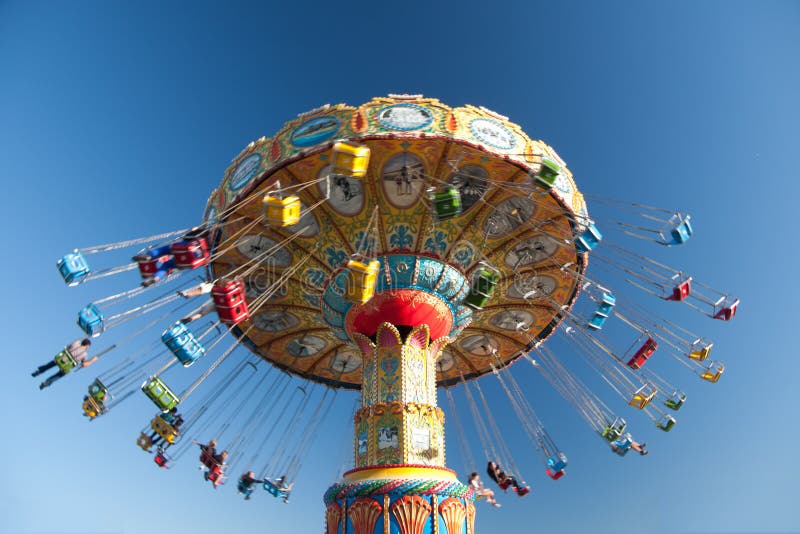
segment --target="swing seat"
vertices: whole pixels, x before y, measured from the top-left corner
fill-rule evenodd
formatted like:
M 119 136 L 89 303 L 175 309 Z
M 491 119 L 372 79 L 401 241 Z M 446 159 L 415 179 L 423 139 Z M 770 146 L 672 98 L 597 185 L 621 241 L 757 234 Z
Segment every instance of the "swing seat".
M 563 470 L 555 471 L 551 470 L 553 469 L 548 468 L 545 472 L 551 479 L 556 480 L 557 480 L 564 476 L 565 472 Z
M 162 333 L 161 338 L 163 342 L 184 367 L 188 367 L 204 354 L 206 349 L 195 337 L 193 333 L 181 322 L 179 321 Z
M 110 393 L 108 389 L 102 382 L 98 377 L 88 386 L 88 391 L 89 395 L 97 401 L 101 403 L 105 402 Z
M 154 461 L 158 467 L 163 468 L 169 468 L 168 464 L 167 466 L 168 459 L 162 451 L 159 451 L 154 458 Z
M 54 357 L 54 361 L 59 369 L 62 373 L 67 374 L 74 368 L 78 365 L 77 361 L 73 357 L 68 349 L 69 348 L 65 348 Z
M 75 286 L 82 282 L 85 277 L 91 272 L 87 262 L 81 252 L 76 252 L 65 255 L 57 262 L 57 268 L 65 282 L 69 286 Z
M 243 480 L 239 480 L 237 484 L 237 489 L 239 493 L 249 497 L 254 491 L 253 486 L 246 484 Z
M 735 299 L 731 304 L 720 309 L 713 317 L 713 318 L 721 320 L 728 321 L 732 319 L 736 314 L 739 303 L 739 299 Z
M 670 415 L 665 415 L 661 421 L 656 422 L 656 426 L 661 430 L 665 432 L 669 432 L 673 428 L 676 423 L 675 418 Z
M 686 299 L 691 293 L 691 285 L 692 277 L 687 277 L 687 278 L 674 287 L 671 294 L 665 298 L 665 300 L 676 301 L 682 301 Z
M 431 191 L 430 198 L 434 208 L 434 215 L 437 221 L 443 221 L 460 215 L 462 211 L 462 205 L 459 190 L 452 186 L 448 186 L 442 191 Z
M 706 360 L 709 355 L 711 350 L 713 347 L 713 343 L 707 343 L 706 345 L 700 346 L 691 351 L 688 355 L 689 358 L 698 361 L 702 361 Z
M 613 448 L 612 449 L 615 453 L 621 456 L 625 456 L 632 447 L 632 440 L 626 435 L 612 441 Z
M 161 271 L 169 271 L 175 267 L 175 262 L 174 257 L 170 254 L 166 254 L 154 258 L 138 261 L 138 265 L 141 277 L 143 280 L 147 280 L 155 276 Z
M 587 327 L 594 330 L 601 330 L 608 317 L 600 314 L 596 312 L 587 324 Z
M 210 260 L 210 255 L 207 242 L 205 238 L 199 238 L 185 241 L 182 241 L 172 244 L 170 250 L 174 258 L 175 266 L 179 269 L 194 269 L 208 264 Z
M 677 245 L 682 244 L 689 240 L 693 233 L 693 230 L 690 222 L 688 218 L 684 220 L 672 229 L 670 233 L 671 238 L 670 245 Z
M 264 219 L 268 225 L 284 227 L 293 225 L 299 222 L 301 215 L 301 203 L 299 197 L 292 195 L 282 198 L 268 194 L 262 200 Z
M 146 433 L 142 432 L 137 440 L 137 445 L 143 450 L 149 453 L 152 446 L 152 441 Z
M 607 425 L 601 433 L 601 436 L 605 439 L 610 442 L 617 440 L 622 434 L 624 432 L 627 425 L 626 422 L 623 418 L 617 417 L 611 424 Z
M 524 486 L 518 489 L 515 488 L 514 490 L 520 498 L 528 494 L 531 490 L 530 486 Z
M 603 293 L 603 294 L 596 313 L 603 315 L 607 317 L 611 314 L 616 302 L 615 296 L 610 293 Z
M 160 416 L 155 416 L 150 424 L 151 428 L 169 444 L 174 444 L 179 435 L 179 431 Z
M 209 469 L 211 469 L 218 465 L 212 454 L 207 450 L 201 449 L 200 461 L 202 465 Z
M 542 158 L 539 170 L 535 176 L 536 183 L 545 189 L 550 190 L 555 184 L 555 182 L 561 170 L 559 165 L 554 161 L 543 156 Z
M 205 475 L 206 480 L 210 481 L 215 486 L 222 484 L 223 470 L 221 465 L 215 464 Z
M 567 465 L 567 459 L 566 455 L 562 452 L 558 452 L 553 456 L 547 458 L 546 462 L 549 468 L 553 470 L 554 472 L 558 471 L 562 471 Z
M 649 391 L 647 391 L 648 385 L 640 387 L 632 397 L 628 403 L 630 406 L 640 410 L 645 408 L 654 398 L 657 391 L 654 387 Z
M 343 175 L 358 178 L 363 178 L 366 174 L 370 157 L 370 149 L 366 146 L 347 141 L 338 141 L 333 145 L 332 158 L 331 162 L 334 174 Z
M 725 366 L 721 363 L 716 364 L 712 361 L 707 370 L 700 374 L 700 378 L 709 382 L 716 383 L 720 378 L 724 372 Z
M 245 287 L 243 281 L 238 279 L 224 281 L 218 282 L 212 290 L 212 295 L 220 321 L 228 325 L 235 325 L 249 318 L 250 314 L 245 295 Z
M 151 399 L 158 408 L 163 412 L 167 412 L 180 403 L 178 396 L 165 384 L 161 378 L 157 376 L 153 376 L 144 382 L 141 388 L 147 397 Z
M 658 343 L 651 338 L 648 338 L 642 346 L 637 351 L 631 359 L 626 364 L 632 369 L 637 370 L 644 366 L 644 365 L 651 355 L 655 352 L 658 347 Z
M 370 261 L 366 263 L 355 260 L 348 260 L 347 267 L 349 274 L 346 292 L 347 299 L 355 303 L 366 303 L 374 294 L 377 276 L 380 263 L 376 260 Z
M 585 253 L 594 249 L 602 239 L 602 235 L 594 224 L 590 224 L 586 230 L 578 236 L 575 242 L 576 248 L 578 253 Z
M 266 491 L 272 496 L 277 498 L 283 496 L 281 491 L 279 487 L 275 484 L 269 480 L 265 480 L 263 486 Z
M 107 410 L 103 404 L 91 396 L 86 396 L 82 405 L 82 408 L 85 416 L 87 416 L 91 420 L 105 413 Z
M 481 310 L 486 304 L 491 297 L 496 286 L 500 278 L 500 274 L 496 269 L 482 268 L 478 271 L 469 293 L 464 300 L 464 304 L 475 310 Z
M 672 394 L 672 396 L 663 403 L 666 407 L 675 411 L 679 410 L 685 402 L 686 398 L 686 394 L 677 391 Z
M 234 279 L 230 280 L 224 280 L 215 284 L 211 292 L 213 300 L 218 307 L 221 306 L 229 307 L 237 305 L 245 300 L 245 285 L 241 279 Z
M 98 337 L 104 330 L 104 315 L 94 304 L 90 304 L 79 311 L 77 323 L 80 328 L 88 335 L 92 337 Z

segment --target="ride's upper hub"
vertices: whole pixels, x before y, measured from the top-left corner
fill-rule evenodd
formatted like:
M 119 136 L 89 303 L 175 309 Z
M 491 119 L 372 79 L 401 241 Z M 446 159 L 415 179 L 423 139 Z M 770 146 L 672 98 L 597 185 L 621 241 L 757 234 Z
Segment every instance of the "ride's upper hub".
M 232 162 L 220 187 L 210 197 L 204 218 L 219 222 L 210 269 L 213 279 L 244 272 L 249 301 L 269 295 L 235 331 L 253 352 L 287 371 L 338 387 L 360 388 L 362 360 L 350 337 L 353 332 L 370 333 L 381 319 L 400 325 L 428 324 L 433 332 L 456 338 L 437 359 L 437 380 L 440 385 L 478 376 L 517 358 L 536 341 L 547 337 L 560 322 L 559 307 L 572 305 L 578 293 L 578 274 L 584 271 L 584 257 L 570 244 L 578 229 L 574 221 L 586 216 L 585 204 L 561 158 L 546 144 L 529 138 L 515 123 L 486 109 L 470 106 L 451 108 L 434 99 L 412 96 L 393 96 L 373 99 L 360 106 L 324 106 L 287 123 L 275 136 L 254 141 Z M 343 268 L 365 238 L 373 212 L 376 241 L 371 254 L 382 263 L 374 302 L 354 305 L 335 298 Z M 344 138 L 369 147 L 371 154 L 366 176 L 362 179 L 331 175 L 331 143 Z M 265 224 L 261 209 L 262 196 L 278 187 L 299 196 L 304 210 L 299 223 L 285 227 Z M 481 268 L 488 263 L 500 273 L 495 290 L 482 309 L 472 312 L 463 305 L 463 296 Z M 445 220 L 436 220 L 428 190 L 441 190 L 449 185 L 459 191 L 462 213 Z M 561 169 L 551 190 L 538 188 L 532 175 L 539 171 L 543 157 L 557 162 Z M 408 279 L 415 273 L 424 278 L 429 265 L 448 273 L 442 280 L 455 284 L 446 290 Z

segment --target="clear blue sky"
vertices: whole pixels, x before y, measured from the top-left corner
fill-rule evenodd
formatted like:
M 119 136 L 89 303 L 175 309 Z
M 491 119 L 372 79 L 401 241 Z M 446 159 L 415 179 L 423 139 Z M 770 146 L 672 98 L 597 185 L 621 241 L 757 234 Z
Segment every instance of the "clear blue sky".
M 532 467 L 526 477 L 536 488 L 525 500 L 505 496 L 502 510 L 480 507 L 478 532 L 797 532 L 798 429 L 794 418 L 799 363 L 795 348 L 798 252 L 794 242 L 800 113 L 800 4 L 796 2 L 458 2 L 287 2 L 281 5 L 202 2 L 42 2 L 0 1 L 0 173 L 4 190 L 4 299 L 5 379 L 0 398 L 5 407 L 6 461 L 0 499 L 3 532 L 48 533 L 323 531 L 322 492 L 336 477 L 340 452 L 352 435 L 348 419 L 353 395 L 341 397 L 299 477 L 293 502 L 288 507 L 261 494 L 245 504 L 230 486 L 212 492 L 188 458 L 169 472 L 158 471 L 133 442 L 153 411 L 141 397 L 89 425 L 80 414 L 80 399 L 95 369 L 65 379 L 42 393 L 28 372 L 78 335 L 74 312 L 106 287 L 66 289 L 55 272 L 54 261 L 69 249 L 188 226 L 199 219 L 205 200 L 232 158 L 251 140 L 274 133 L 286 119 L 327 102 L 357 104 L 386 93 L 423 93 L 455 106 L 472 102 L 509 116 L 530 134 L 553 145 L 566 160 L 584 192 L 684 208 L 694 216 L 696 238 L 662 258 L 740 296 L 743 303 L 735 322 L 724 324 L 685 312 L 685 324 L 712 337 L 729 372 L 713 387 L 675 371 L 671 375 L 685 384 L 691 398 L 671 435 L 659 434 L 633 415 L 652 452 L 647 458 L 615 458 L 528 369 L 519 369 L 532 400 L 571 460 L 568 476 L 554 483 Z M 462 471 L 456 440 L 450 439 L 448 455 L 451 466 Z M 522 461 L 535 466 L 529 445 L 514 443 Z M 514 425 L 506 411 L 498 409 L 500 424 Z

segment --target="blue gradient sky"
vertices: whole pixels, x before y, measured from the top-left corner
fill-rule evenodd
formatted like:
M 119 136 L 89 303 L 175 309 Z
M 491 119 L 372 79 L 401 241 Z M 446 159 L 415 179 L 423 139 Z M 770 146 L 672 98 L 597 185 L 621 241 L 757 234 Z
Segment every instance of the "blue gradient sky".
M 555 483 L 544 477 L 529 444 L 508 431 L 535 491 L 523 500 L 505 496 L 502 510 L 480 507 L 478 532 L 799 532 L 796 403 L 798 364 L 795 346 L 798 254 L 793 238 L 800 115 L 800 5 L 796 2 L 617 2 L 598 4 L 587 2 L 294 2 L 276 6 L 205 2 L 0 2 L 0 168 L 4 193 L 5 250 L 0 268 L 4 280 L 5 381 L 0 396 L 6 412 L 6 463 L 0 493 L 1 531 L 33 533 L 200 532 L 322 532 L 322 492 L 335 478 L 351 432 L 348 419 L 354 396 L 341 394 L 299 478 L 292 504 L 287 507 L 263 494 L 245 504 L 230 486 L 212 492 L 188 459 L 169 472 L 158 471 L 133 441 L 153 412 L 145 398 L 136 398 L 89 425 L 80 415 L 80 398 L 96 369 L 69 377 L 41 394 L 27 373 L 79 334 L 73 316 L 79 307 L 121 283 L 66 289 L 52 266 L 69 249 L 189 226 L 199 219 L 205 201 L 230 161 L 250 140 L 272 133 L 298 113 L 328 102 L 357 104 L 386 93 L 423 93 L 455 106 L 471 102 L 509 116 L 535 138 L 551 143 L 567 162 L 584 192 L 684 209 L 692 214 L 697 236 L 683 248 L 653 254 L 743 298 L 740 315 L 728 325 L 684 311 L 683 323 L 712 338 L 729 371 L 714 387 L 673 369 L 669 375 L 684 384 L 691 397 L 671 435 L 659 434 L 634 414 L 630 415 L 652 452 L 647 458 L 616 458 L 532 371 L 520 367 L 518 377 L 571 462 L 568 476 Z M 447 454 L 452 468 L 464 470 L 453 434 Z M 497 420 L 511 429 L 514 418 L 499 398 Z

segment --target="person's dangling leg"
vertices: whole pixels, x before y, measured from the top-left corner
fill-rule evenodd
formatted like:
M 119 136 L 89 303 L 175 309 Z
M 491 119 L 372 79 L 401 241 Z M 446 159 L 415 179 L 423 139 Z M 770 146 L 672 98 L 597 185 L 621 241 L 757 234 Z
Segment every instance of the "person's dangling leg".
M 50 361 L 38 367 L 37 370 L 30 374 L 34 377 L 39 375 L 55 366 L 56 366 L 56 364 L 55 360 L 50 360 Z

